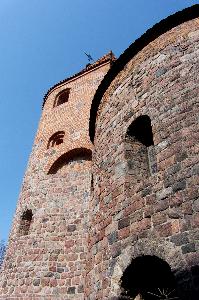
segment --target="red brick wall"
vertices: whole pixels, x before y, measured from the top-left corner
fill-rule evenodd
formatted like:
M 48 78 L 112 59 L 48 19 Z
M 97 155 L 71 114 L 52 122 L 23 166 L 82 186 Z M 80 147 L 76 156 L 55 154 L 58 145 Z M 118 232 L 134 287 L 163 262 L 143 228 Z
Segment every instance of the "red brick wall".
M 55 87 L 49 93 L 44 106 L 38 130 L 24 180 L 10 236 L 7 253 L 0 280 L 0 299 L 18 299 L 22 300 L 39 299 L 71 299 L 80 300 L 84 299 L 85 273 L 85 266 L 87 251 L 88 211 L 88 204 L 90 196 L 91 182 L 91 151 L 93 146 L 89 139 L 88 130 L 89 115 L 92 98 L 100 82 L 110 67 L 110 62 L 105 62 L 92 69 Z M 30 229 L 27 235 L 21 234 L 22 230 L 21 216 L 27 209 L 32 210 L 33 216 L 31 223 L 25 227 Z M 53 107 L 56 96 L 60 91 L 70 87 L 69 101 L 59 106 Z M 63 143 L 47 149 L 49 138 L 58 131 L 65 131 Z M 53 165 L 54 172 L 48 172 Z
M 198 152 L 198 97 L 199 93 L 198 82 L 198 62 L 199 20 L 195 19 L 172 29 L 152 42 L 136 55 L 115 78 L 104 95 L 99 108 L 97 117 L 93 158 L 94 190 L 90 208 L 91 229 L 89 234 L 87 274 L 87 293 L 88 299 L 116 299 L 120 293 L 120 280 L 122 275 L 132 258 L 142 255 L 155 255 L 163 259 L 169 264 L 176 275 L 184 271 L 192 275 L 178 282 L 184 299 L 197 299 L 190 296 L 190 289 L 196 294 L 198 275 L 195 267 L 199 262 L 198 233 L 199 217 L 198 210 L 197 189 L 198 179 L 197 174 Z M 141 115 L 148 115 L 151 119 L 154 143 L 154 150 L 157 162 L 157 173 L 142 175 L 142 180 L 136 181 L 129 172 L 125 154 L 126 148 L 126 142 L 125 135 L 130 124 Z M 139 166 L 134 165 L 132 172 L 137 173 L 140 179 L 140 173 Z M 195 275 L 194 283 L 188 280 Z

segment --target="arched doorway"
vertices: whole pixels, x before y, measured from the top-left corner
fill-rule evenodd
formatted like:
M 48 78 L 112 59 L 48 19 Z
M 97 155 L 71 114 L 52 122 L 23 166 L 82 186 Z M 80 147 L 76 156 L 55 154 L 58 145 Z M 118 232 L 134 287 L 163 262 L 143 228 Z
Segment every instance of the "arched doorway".
M 121 294 L 120 299 L 137 299 L 150 300 L 179 299 L 177 294 L 175 278 L 168 263 L 156 256 L 147 255 L 143 256 L 140 256 L 132 260 L 131 264 L 127 267 L 123 274 L 121 278 Z

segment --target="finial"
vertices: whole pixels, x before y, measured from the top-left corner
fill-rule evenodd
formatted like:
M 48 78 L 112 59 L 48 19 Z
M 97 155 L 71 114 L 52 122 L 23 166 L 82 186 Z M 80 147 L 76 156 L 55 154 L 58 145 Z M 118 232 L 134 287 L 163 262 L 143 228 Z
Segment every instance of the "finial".
M 91 61 L 95 62 L 94 61 L 90 54 L 87 54 L 85 51 L 84 53 L 88 58 L 89 63 Z

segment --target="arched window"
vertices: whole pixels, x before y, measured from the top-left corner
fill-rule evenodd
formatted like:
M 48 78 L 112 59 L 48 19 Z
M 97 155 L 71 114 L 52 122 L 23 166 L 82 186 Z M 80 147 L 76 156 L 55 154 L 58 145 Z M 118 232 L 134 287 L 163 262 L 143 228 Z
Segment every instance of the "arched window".
M 141 143 L 147 147 L 154 145 L 153 139 L 153 135 L 152 131 L 151 122 L 150 118 L 146 115 L 142 115 L 132 122 L 132 124 L 128 127 L 127 134 L 129 136 L 130 136 Z
M 54 103 L 54 107 L 55 107 L 67 102 L 69 97 L 70 92 L 70 88 L 66 88 L 57 95 Z
M 142 115 L 132 122 L 132 123 L 128 128 L 125 139 L 125 155 L 128 165 L 128 169 L 129 175 L 134 175 L 135 181 L 139 181 L 148 176 L 156 172 L 156 159 L 154 149 L 153 135 L 152 131 L 151 122 L 150 118 L 146 115 Z
M 139 299 L 149 300 L 168 299 L 178 299 L 176 289 L 176 283 L 175 278 L 168 263 L 158 257 L 154 256 L 147 255 L 138 257 L 132 260 L 131 264 L 127 267 L 123 274 L 121 278 L 121 299 L 135 299 L 136 295 Z
M 19 231 L 20 235 L 28 235 L 30 227 L 32 221 L 33 213 L 32 215 L 32 210 L 26 209 L 28 210 L 24 211 L 21 217 Z
M 65 133 L 64 131 L 59 131 L 55 133 L 50 137 L 47 148 L 49 149 L 50 148 L 60 144 L 64 142 L 63 141 Z

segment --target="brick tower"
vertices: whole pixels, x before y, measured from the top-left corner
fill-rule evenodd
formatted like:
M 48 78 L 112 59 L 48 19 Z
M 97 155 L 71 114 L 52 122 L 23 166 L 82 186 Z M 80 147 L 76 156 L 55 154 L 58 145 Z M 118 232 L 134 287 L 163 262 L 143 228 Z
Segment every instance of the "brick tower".
M 114 57 L 112 51 L 94 63 L 88 65 L 82 71 L 52 87 L 45 95 L 42 114 L 26 173 L 24 179 L 10 236 L 7 253 L 1 275 L 0 286 L 0 299 L 73 299 L 77 300 L 84 299 L 85 266 L 87 249 L 86 247 L 88 220 L 88 202 L 92 183 L 91 172 L 92 143 L 90 141 L 88 131 L 89 117 L 91 102 L 95 92 L 102 79 L 109 69 Z
M 111 52 L 79 73 L 51 88 L 45 97 L 42 115 L 23 185 L 10 237 L 8 249 L 0 279 L 0 299 L 13 300 L 50 300 L 54 299 L 63 300 L 71 299 L 80 300 L 121 300 L 140 299 L 149 300 L 166 299 L 199 300 L 199 242 L 198 153 L 199 149 L 198 142 L 199 83 L 198 78 L 199 58 L 199 4 L 171 16 L 157 24 L 132 44 L 125 51 L 110 68 L 114 58 Z

